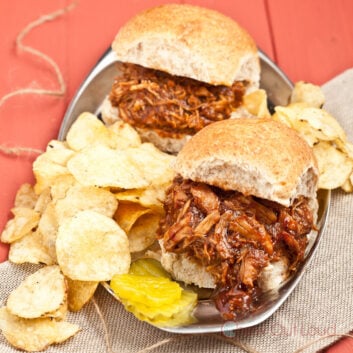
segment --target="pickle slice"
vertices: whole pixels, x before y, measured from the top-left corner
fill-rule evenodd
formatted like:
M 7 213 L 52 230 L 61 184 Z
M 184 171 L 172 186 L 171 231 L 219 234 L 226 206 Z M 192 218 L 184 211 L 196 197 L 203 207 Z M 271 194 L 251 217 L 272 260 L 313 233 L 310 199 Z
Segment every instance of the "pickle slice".
M 163 268 L 159 261 L 149 258 L 144 258 L 136 260 L 132 263 L 130 267 L 129 274 L 140 275 L 145 275 L 159 277 L 171 278 L 170 274 Z
M 136 312 L 136 311 L 143 315 L 147 318 L 153 320 L 166 319 L 170 318 L 178 313 L 195 304 L 197 300 L 197 294 L 190 291 L 183 290 L 180 299 L 171 304 L 165 304 L 158 307 L 151 307 L 147 305 L 141 303 L 137 303 L 130 300 L 123 300 L 123 304 L 127 307 L 129 311 Z
M 193 310 L 197 303 L 197 294 L 192 291 L 182 289 L 178 283 L 171 280 L 170 275 L 166 272 L 158 261 L 153 259 L 139 259 L 131 264 L 129 274 L 115 275 L 111 281 L 110 286 L 121 301 L 125 308 L 139 319 L 158 327 L 169 327 L 185 325 L 196 321 L 192 314 Z
M 134 303 L 128 300 L 124 300 L 123 303 L 126 309 L 134 314 L 140 320 L 148 322 L 154 326 L 163 327 L 167 327 L 178 326 L 188 324 L 195 322 L 195 318 L 192 316 L 192 312 L 197 302 L 197 295 L 191 291 L 183 290 L 181 298 L 169 306 L 165 305 L 155 308 L 151 308 L 145 305 L 138 303 Z
M 144 304 L 151 307 L 158 307 L 165 304 L 171 304 L 180 299 L 182 290 L 178 283 L 172 281 L 167 278 L 162 277 L 146 276 L 127 274 L 113 276 L 110 285 L 114 292 L 122 299 L 126 299 L 135 302 Z

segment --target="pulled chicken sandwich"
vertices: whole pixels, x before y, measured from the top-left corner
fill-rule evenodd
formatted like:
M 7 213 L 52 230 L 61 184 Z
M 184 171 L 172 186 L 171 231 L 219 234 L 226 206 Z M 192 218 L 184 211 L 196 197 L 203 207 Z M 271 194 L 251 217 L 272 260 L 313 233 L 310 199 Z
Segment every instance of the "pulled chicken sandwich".
M 152 8 L 135 16 L 121 28 L 113 42 L 112 47 L 118 59 L 118 71 L 110 93 L 105 101 L 102 111 L 103 119 L 108 125 L 119 118 L 136 128 L 144 139 L 153 143 L 162 150 L 173 153 L 178 152 L 184 143 L 194 134 L 211 123 L 230 118 L 231 114 L 242 104 L 242 97 L 247 92 L 259 87 L 260 69 L 257 47 L 252 37 L 231 18 L 212 10 L 196 6 L 181 4 L 169 4 Z
M 317 205 L 316 196 L 318 173 L 316 162 L 310 147 L 292 129 L 270 119 L 242 118 L 221 121 L 208 126 L 196 134 L 182 149 L 176 159 L 175 168 L 177 175 L 167 193 L 165 203 L 165 216 L 158 231 L 162 250 L 162 264 L 177 280 L 204 288 L 215 288 L 213 296 L 217 307 L 224 319 L 233 320 L 247 315 L 256 305 L 256 301 L 261 292 L 278 288 L 290 273 L 294 272 L 303 260 L 310 236 L 315 232 L 315 225 Z

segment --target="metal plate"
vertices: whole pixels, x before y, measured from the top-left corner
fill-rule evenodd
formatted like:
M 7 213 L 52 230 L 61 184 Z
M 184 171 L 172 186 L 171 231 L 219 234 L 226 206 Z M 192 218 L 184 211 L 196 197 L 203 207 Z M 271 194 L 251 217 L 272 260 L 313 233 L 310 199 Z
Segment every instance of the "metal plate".
M 257 309 L 245 318 L 238 321 L 223 321 L 212 300 L 200 300 L 195 310 L 196 323 L 182 327 L 162 328 L 162 330 L 177 333 L 199 333 L 222 332 L 255 326 L 268 318 L 280 307 L 300 281 L 316 250 L 323 232 L 328 212 L 330 200 L 330 191 L 320 190 L 318 194 L 319 209 L 318 220 L 318 230 L 316 238 L 311 247 L 307 249 L 305 260 L 299 267 L 297 272 L 293 275 L 277 290 L 264 293 L 261 298 Z M 104 99 L 110 91 L 116 72 L 115 64 L 117 60 L 114 53 L 110 48 L 102 57 L 84 81 L 71 102 L 63 119 L 58 138 L 63 140 L 72 124 L 81 113 L 87 111 L 97 114 Z M 261 88 L 266 90 L 269 101 L 269 107 L 279 105 L 287 105 L 293 86 L 287 77 L 263 52 L 259 52 L 261 63 Z M 118 300 L 107 283 L 103 283 L 104 287 Z

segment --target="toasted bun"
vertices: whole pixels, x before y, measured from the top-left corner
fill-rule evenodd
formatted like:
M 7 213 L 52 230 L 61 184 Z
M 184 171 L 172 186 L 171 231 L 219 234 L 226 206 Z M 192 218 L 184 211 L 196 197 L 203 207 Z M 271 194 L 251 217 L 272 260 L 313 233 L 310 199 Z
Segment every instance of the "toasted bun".
M 219 187 L 226 190 L 236 190 L 246 195 L 252 195 L 277 202 L 285 206 L 290 206 L 293 200 L 301 195 L 315 201 L 318 176 L 318 167 L 311 148 L 295 131 L 282 124 L 271 119 L 257 118 L 240 118 L 238 119 L 230 119 L 214 123 L 201 130 L 186 143 L 178 155 L 174 168 L 183 178 L 205 183 Z
M 187 77 L 212 84 L 232 85 L 234 81 L 248 80 L 253 86 L 258 86 L 260 77 L 260 68 L 257 48 L 255 42 L 248 33 L 229 17 L 215 11 L 196 6 L 176 4 L 167 4 L 149 9 L 135 16 L 121 28 L 113 42 L 112 47 L 120 61 L 132 63 L 167 72 L 174 75 Z

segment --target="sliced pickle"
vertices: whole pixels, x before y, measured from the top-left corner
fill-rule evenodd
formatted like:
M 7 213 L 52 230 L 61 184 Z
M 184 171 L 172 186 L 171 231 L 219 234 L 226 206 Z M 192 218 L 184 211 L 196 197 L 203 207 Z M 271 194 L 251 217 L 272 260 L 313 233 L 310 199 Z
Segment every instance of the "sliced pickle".
M 158 327 L 171 327 L 184 325 L 196 322 L 192 314 L 197 302 L 197 294 L 190 290 L 182 289 L 179 284 L 170 279 L 170 275 L 166 272 L 158 261 L 154 259 L 139 259 L 132 263 L 129 274 L 119 275 L 114 276 L 110 283 L 111 288 L 119 298 L 126 309 L 133 314 L 139 319 Z
M 110 285 L 114 292 L 118 295 L 121 300 L 126 299 L 135 302 L 144 304 L 153 307 L 157 307 L 166 304 L 166 305 L 171 304 L 180 299 L 182 290 L 178 283 L 172 281 L 167 278 L 162 277 L 146 276 L 127 274 L 116 275 L 111 279 Z
M 151 307 L 141 303 L 137 303 L 130 300 L 123 300 L 123 304 L 127 307 L 129 311 L 135 312 L 136 311 L 143 315 L 149 319 L 154 320 L 161 320 L 170 318 L 175 315 L 183 311 L 187 308 L 194 306 L 197 300 L 197 294 L 190 291 L 183 290 L 180 299 L 171 304 L 165 305 L 161 305 L 158 307 Z
M 160 277 L 171 278 L 170 274 L 163 268 L 159 261 L 149 258 L 142 258 L 133 262 L 130 267 L 129 274 L 137 275 L 150 276 Z
M 159 307 L 152 308 L 145 305 L 127 300 L 123 300 L 123 303 L 126 309 L 135 315 L 140 320 L 148 322 L 154 326 L 163 327 L 169 327 L 185 325 L 196 321 L 192 314 L 192 312 L 197 302 L 197 295 L 190 291 L 183 290 L 182 294 L 180 299 L 169 305 L 163 305 Z

